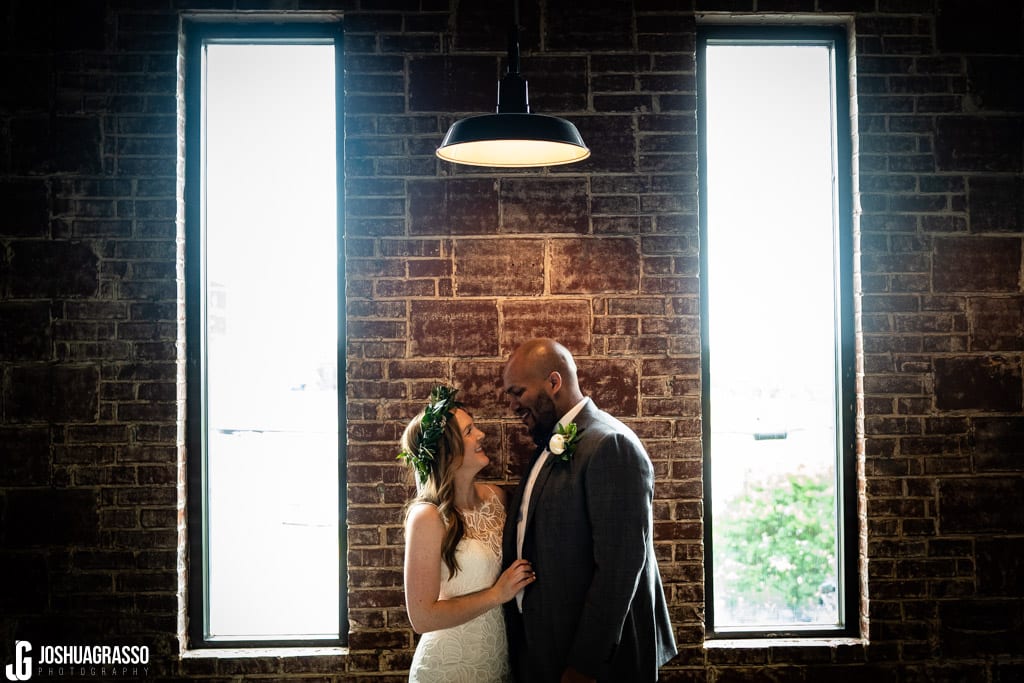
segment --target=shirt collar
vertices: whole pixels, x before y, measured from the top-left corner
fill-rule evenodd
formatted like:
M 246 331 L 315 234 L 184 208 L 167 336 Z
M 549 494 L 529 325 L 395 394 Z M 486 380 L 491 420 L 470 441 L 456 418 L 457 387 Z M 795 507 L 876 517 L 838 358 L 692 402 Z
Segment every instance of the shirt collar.
M 569 410 L 558 422 L 558 424 L 564 427 L 573 421 L 590 399 L 589 397 L 585 397 Z

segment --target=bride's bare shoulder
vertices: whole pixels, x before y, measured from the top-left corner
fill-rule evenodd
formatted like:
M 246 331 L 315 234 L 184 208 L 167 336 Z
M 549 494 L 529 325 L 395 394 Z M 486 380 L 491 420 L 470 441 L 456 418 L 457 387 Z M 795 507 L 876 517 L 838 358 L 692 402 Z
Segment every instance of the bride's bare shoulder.
M 406 513 L 406 526 L 413 526 L 432 525 L 436 523 L 442 523 L 442 518 L 439 510 L 436 504 L 428 501 L 418 501 L 411 504 Z

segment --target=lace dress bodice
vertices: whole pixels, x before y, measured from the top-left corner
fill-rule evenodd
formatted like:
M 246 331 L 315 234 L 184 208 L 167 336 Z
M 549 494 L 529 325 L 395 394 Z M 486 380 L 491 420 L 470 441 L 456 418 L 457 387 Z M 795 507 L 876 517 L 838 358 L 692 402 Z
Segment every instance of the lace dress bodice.
M 499 606 L 461 625 L 424 634 L 420 639 L 410 669 L 410 683 L 503 683 L 509 679 L 507 644 L 502 608 Z M 466 532 L 455 550 L 459 570 L 453 577 L 442 561 L 440 599 L 449 599 L 491 587 L 500 574 L 502 535 L 506 514 L 498 495 L 491 493 L 477 509 L 462 512 Z

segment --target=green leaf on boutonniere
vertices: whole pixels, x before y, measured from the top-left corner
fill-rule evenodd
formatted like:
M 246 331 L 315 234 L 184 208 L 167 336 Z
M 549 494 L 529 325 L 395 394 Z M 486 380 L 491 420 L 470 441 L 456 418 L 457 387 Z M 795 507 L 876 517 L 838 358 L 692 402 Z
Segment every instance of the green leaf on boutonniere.
M 566 425 L 558 424 L 555 432 L 551 437 L 548 444 L 548 450 L 555 459 L 567 462 L 574 454 L 577 444 L 581 437 L 578 429 L 576 423 L 570 423 Z

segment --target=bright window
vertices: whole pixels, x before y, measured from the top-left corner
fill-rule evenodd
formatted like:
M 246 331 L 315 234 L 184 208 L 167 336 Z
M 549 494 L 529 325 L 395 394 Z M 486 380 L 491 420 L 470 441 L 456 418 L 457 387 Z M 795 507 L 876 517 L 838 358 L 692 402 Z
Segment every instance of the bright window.
M 190 644 L 194 647 L 217 645 L 339 643 L 345 636 L 342 453 L 339 425 L 342 416 L 340 323 L 341 233 L 339 219 L 339 27 L 327 24 L 229 25 L 194 23 L 186 27 L 186 202 L 187 438 L 189 469 L 190 595 Z
M 706 538 L 708 637 L 852 633 L 856 620 L 853 394 L 853 347 L 849 105 L 847 99 L 845 33 L 835 29 L 705 27 L 699 34 L 703 282 L 705 491 L 710 502 Z

